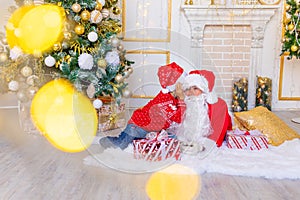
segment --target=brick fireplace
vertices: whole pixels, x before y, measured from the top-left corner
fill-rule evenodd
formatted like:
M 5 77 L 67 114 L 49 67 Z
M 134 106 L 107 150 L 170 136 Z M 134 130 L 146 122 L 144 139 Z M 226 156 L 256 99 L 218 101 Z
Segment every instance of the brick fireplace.
M 196 65 L 205 68 L 210 68 L 216 73 L 217 78 L 215 90 L 219 95 L 225 99 L 229 106 L 231 105 L 233 82 L 243 77 L 248 78 L 248 109 L 254 108 L 255 103 L 256 76 L 261 73 L 262 54 L 265 28 L 273 15 L 278 10 L 279 6 L 271 6 L 257 5 L 254 7 L 251 5 L 231 5 L 214 7 L 205 5 L 183 5 L 182 9 L 187 19 L 190 26 L 192 45 L 196 52 L 196 56 L 195 61 Z

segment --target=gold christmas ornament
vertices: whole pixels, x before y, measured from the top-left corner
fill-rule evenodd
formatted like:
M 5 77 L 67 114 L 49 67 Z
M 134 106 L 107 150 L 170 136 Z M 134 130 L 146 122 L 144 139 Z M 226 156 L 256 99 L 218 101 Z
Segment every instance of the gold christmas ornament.
M 93 10 L 90 15 L 90 19 L 91 23 L 95 23 L 97 24 L 101 22 L 103 18 L 101 12 L 98 10 Z
M 113 47 L 117 47 L 120 43 L 120 41 L 117 37 L 113 37 L 110 42 Z
M 288 30 L 291 31 L 294 29 L 294 25 L 293 24 L 289 24 L 291 25 L 288 25 Z
M 78 23 L 75 27 L 75 29 L 74 29 L 76 34 L 81 35 L 84 33 L 85 29 L 83 25 L 79 24 Z
M 123 80 L 123 76 L 121 74 L 117 74 L 115 77 L 115 81 L 119 83 L 121 83 Z
M 291 51 L 295 52 L 296 51 L 298 50 L 298 46 L 294 45 L 291 46 Z
M 102 10 L 102 6 L 103 7 L 101 3 L 97 2 L 95 8 L 97 10 Z
M 115 5 L 116 4 L 118 3 L 118 0 L 111 0 L 111 4 Z
M 82 11 L 82 13 L 80 15 L 81 19 L 85 21 L 89 20 L 90 18 L 90 12 L 86 10 Z
M 21 74 L 25 77 L 31 76 L 33 71 L 30 67 L 26 66 L 24 66 L 21 70 Z
M 0 62 L 6 62 L 8 60 L 8 56 L 7 53 L 3 52 L 1 52 L 0 55 Z
M 113 14 L 118 15 L 121 13 L 121 9 L 118 7 L 116 6 L 112 8 L 112 10 Z
M 97 60 L 97 63 L 98 67 L 103 68 L 105 68 L 107 65 L 107 63 L 105 59 L 103 58 L 101 58 Z
M 80 4 L 76 3 L 72 5 L 71 8 L 75 13 L 79 13 L 81 11 L 81 7 Z
M 103 18 L 107 18 L 109 16 L 110 12 L 108 9 L 104 8 L 101 10 L 101 13 Z
M 290 5 L 287 4 L 285 7 L 285 10 L 288 11 L 290 9 Z

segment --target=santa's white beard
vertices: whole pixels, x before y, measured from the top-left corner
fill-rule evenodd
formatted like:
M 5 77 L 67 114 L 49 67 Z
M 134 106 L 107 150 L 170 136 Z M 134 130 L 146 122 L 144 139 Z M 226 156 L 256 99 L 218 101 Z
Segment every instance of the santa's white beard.
M 208 106 L 206 102 L 205 101 L 205 96 L 206 95 L 202 94 L 198 96 L 189 96 L 185 98 L 186 107 L 185 117 L 183 122 L 180 133 L 181 132 L 178 136 L 179 139 L 184 142 L 191 143 L 200 143 L 202 142 L 204 137 L 206 137 L 211 134 L 211 130 L 212 130 L 210 121 L 208 113 Z

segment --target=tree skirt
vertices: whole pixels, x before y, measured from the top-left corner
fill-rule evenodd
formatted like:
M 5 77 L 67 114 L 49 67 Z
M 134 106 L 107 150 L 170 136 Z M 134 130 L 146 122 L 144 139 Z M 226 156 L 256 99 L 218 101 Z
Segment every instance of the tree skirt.
M 169 165 L 174 163 L 183 165 L 191 168 L 199 174 L 210 173 L 219 173 L 229 175 L 256 177 L 261 177 L 271 179 L 300 179 L 300 172 L 299 168 L 300 160 L 300 139 L 293 139 L 295 140 L 287 141 L 278 147 L 270 146 L 269 149 L 264 149 L 257 151 L 234 149 L 229 149 L 224 145 L 219 148 L 206 149 L 205 156 L 203 152 L 197 155 L 192 155 L 182 154 L 181 160 L 170 159 L 154 162 L 145 161 L 134 159 L 131 146 L 123 151 L 119 149 L 106 149 L 100 153 L 93 153 L 84 159 L 84 164 L 88 165 L 112 168 L 121 171 L 137 173 L 156 171 Z

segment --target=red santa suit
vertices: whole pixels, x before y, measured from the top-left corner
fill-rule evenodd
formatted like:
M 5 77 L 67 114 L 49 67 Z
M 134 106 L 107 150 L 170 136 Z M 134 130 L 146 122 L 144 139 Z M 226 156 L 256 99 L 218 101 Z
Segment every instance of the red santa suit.
M 212 130 L 211 134 L 207 137 L 215 141 L 218 147 L 222 145 L 227 131 L 232 129 L 232 123 L 231 118 L 228 112 L 228 108 L 226 102 L 222 99 L 217 97 L 213 90 L 215 82 L 215 77 L 213 72 L 205 70 L 195 70 L 190 72 L 188 76 L 186 77 L 185 82 L 183 86 L 184 89 L 188 88 L 192 86 L 195 86 L 202 90 L 203 93 L 206 97 L 206 101 L 208 105 L 208 113 L 211 124 Z
M 209 112 L 208 112 L 211 123 L 212 129 L 213 132 L 207 137 L 215 141 L 217 145 L 219 148 L 222 144 L 225 138 L 227 131 L 228 130 L 232 130 L 232 123 L 231 118 L 228 112 L 227 104 L 226 103 L 223 99 L 219 98 L 217 102 L 213 104 L 208 104 Z

